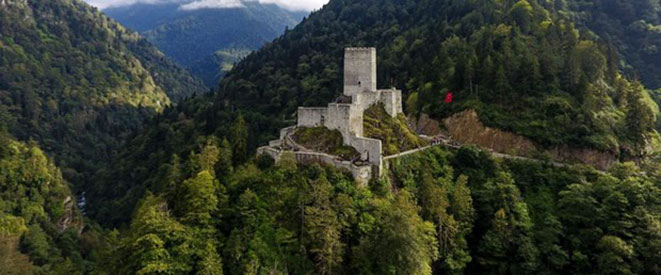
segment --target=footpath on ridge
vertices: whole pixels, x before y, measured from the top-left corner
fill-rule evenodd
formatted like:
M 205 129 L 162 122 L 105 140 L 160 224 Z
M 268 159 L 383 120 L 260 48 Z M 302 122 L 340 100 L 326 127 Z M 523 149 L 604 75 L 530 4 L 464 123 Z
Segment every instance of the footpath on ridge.
M 382 159 L 385 161 L 395 159 L 427 150 L 434 147 L 438 146 L 442 146 L 447 148 L 458 149 L 461 147 L 461 144 L 444 137 L 438 137 L 431 140 L 431 144 L 427 146 L 414 149 L 410 150 L 387 156 Z M 494 152 L 490 150 L 485 150 L 488 152 L 494 157 L 504 159 L 520 160 L 533 162 L 540 163 L 548 163 L 556 167 L 569 167 L 573 165 L 571 164 L 557 162 L 554 162 L 531 158 L 507 154 L 502 153 Z M 605 173 L 606 172 L 601 170 L 594 168 L 601 173 Z

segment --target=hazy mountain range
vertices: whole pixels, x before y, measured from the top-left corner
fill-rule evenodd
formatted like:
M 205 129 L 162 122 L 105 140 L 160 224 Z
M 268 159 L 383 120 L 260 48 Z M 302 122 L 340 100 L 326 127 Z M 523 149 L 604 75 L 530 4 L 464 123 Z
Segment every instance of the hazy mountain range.
M 308 13 L 304 11 L 292 11 L 275 4 L 264 4 L 254 1 L 236 2 L 234 6 L 227 2 L 225 6 L 201 5 L 194 1 L 178 1 L 159 3 L 137 3 L 130 5 L 106 8 L 104 12 L 124 25 L 140 33 L 167 55 L 202 79 L 209 87 L 217 85 L 217 80 L 229 70 L 233 64 L 253 50 L 257 49 L 283 33 L 287 27 L 292 28 Z

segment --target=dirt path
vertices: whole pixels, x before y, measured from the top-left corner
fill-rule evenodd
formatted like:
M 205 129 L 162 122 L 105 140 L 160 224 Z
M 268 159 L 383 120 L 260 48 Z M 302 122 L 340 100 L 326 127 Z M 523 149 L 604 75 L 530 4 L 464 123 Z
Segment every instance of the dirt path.
M 533 162 L 540 163 L 549 163 L 555 167 L 569 167 L 573 164 L 562 163 L 558 162 L 549 162 L 542 160 L 525 157 L 518 156 L 495 152 L 488 152 L 494 157 L 504 159 L 520 160 Z M 394 159 L 416 153 L 427 150 L 433 147 L 440 146 L 449 148 L 458 149 L 461 147 L 444 142 L 439 142 L 427 146 L 415 149 L 384 157 L 383 160 L 389 160 Z M 601 173 L 605 173 L 606 172 L 596 169 Z

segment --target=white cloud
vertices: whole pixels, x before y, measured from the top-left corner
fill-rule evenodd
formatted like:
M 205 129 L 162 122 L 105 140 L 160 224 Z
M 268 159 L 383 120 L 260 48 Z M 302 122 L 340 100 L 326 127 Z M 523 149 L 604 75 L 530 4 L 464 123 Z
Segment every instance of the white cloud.
M 243 2 L 252 1 L 258 1 L 261 3 L 268 3 L 277 5 L 290 10 L 303 10 L 308 11 L 321 8 L 329 0 L 83 0 L 88 3 L 101 9 L 113 7 L 125 6 L 137 3 L 153 4 L 170 3 L 182 3 L 181 8 L 188 10 L 206 8 L 228 8 L 243 7 Z
M 216 8 L 233 8 L 244 7 L 242 1 L 238 0 L 200 0 L 181 5 L 180 9 L 186 10 L 190 10 Z
M 87 3 L 100 9 L 104 9 L 110 7 L 115 7 L 131 5 L 136 3 L 155 4 L 165 3 L 172 2 L 177 2 L 172 0 L 83 0 Z
M 292 10 L 304 10 L 309 11 L 320 8 L 329 1 L 327 0 L 259 0 L 260 3 L 273 3 L 278 5 L 284 8 Z

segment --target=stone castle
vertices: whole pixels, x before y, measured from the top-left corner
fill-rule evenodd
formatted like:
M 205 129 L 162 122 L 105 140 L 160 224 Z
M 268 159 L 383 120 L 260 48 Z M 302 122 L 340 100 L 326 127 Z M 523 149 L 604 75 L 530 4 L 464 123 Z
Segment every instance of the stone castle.
M 344 76 L 343 95 L 326 107 L 299 107 L 297 115 L 297 125 L 281 130 L 280 139 L 272 142 L 267 146 L 258 149 L 258 154 L 267 154 L 278 160 L 282 153 L 286 151 L 291 151 L 298 162 L 319 162 L 333 165 L 339 168 L 348 169 L 358 181 L 366 182 L 373 175 L 379 175 L 382 171 L 383 161 L 382 140 L 367 138 L 363 136 L 363 112 L 374 104 L 382 103 L 390 117 L 395 117 L 402 112 L 401 91 L 395 89 L 381 90 L 377 89 L 376 48 L 346 48 L 344 55 Z M 322 127 L 339 131 L 342 135 L 344 144 L 354 147 L 361 155 L 360 164 L 356 162 L 342 161 L 335 157 L 321 153 L 292 148 L 294 143 L 289 137 L 298 127 Z

